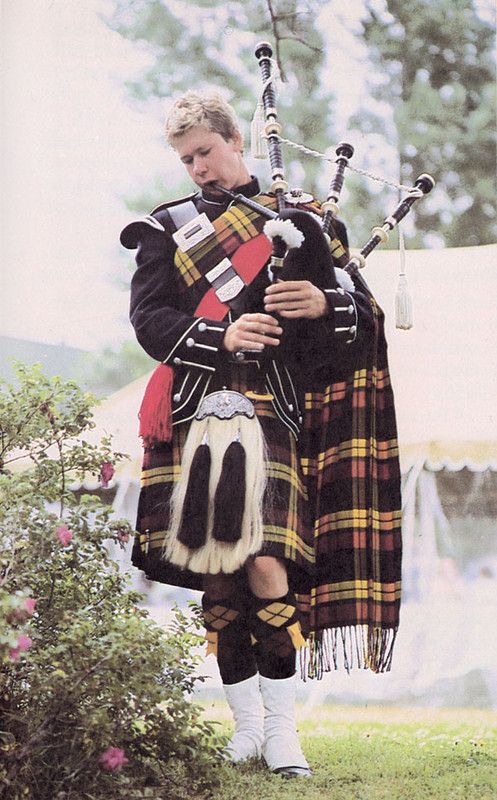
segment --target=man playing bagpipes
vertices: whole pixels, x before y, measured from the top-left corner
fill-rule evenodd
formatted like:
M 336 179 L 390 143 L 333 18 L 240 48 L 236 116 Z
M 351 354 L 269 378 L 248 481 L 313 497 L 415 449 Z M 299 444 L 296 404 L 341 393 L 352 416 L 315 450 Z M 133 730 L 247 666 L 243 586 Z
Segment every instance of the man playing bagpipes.
M 190 92 L 175 102 L 166 123 L 166 136 L 200 191 L 186 198 L 164 204 L 123 230 L 120 242 L 137 253 L 131 292 L 131 320 L 139 342 L 149 355 L 161 362 L 150 382 L 140 411 L 140 431 L 145 449 L 133 563 L 152 580 L 203 591 L 202 601 L 209 651 L 216 653 L 225 693 L 235 720 L 235 732 L 226 751 L 233 762 L 262 756 L 270 769 L 287 777 L 311 775 L 297 737 L 295 722 L 295 653 L 300 650 L 303 670 L 312 677 L 330 669 L 341 638 L 346 668 L 356 663 L 380 671 L 387 668 L 397 623 L 399 588 L 399 498 L 394 419 L 381 328 L 381 316 L 368 293 L 339 268 L 348 262 L 346 232 L 336 219 L 331 244 L 321 232 L 319 205 L 306 195 L 263 193 L 244 165 L 242 136 L 232 108 L 217 95 L 203 97 Z M 311 281 L 318 264 L 328 272 Z

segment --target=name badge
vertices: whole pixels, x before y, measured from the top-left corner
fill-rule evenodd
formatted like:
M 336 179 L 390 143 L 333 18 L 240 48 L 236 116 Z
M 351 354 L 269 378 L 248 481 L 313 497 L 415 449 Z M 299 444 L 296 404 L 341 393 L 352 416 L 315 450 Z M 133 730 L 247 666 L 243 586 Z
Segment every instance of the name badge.
M 186 253 L 199 243 L 215 232 L 214 225 L 210 222 L 205 213 L 202 213 L 179 228 L 173 235 L 174 241 L 181 250 Z

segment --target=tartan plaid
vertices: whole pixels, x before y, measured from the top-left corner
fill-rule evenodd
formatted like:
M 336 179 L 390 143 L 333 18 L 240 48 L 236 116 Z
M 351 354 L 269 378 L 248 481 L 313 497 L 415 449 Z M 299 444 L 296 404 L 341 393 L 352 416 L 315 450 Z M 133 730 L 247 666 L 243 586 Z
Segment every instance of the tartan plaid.
M 175 255 L 175 265 L 179 273 L 188 287 L 200 280 L 209 270 L 225 258 L 233 255 L 240 246 L 261 233 L 267 218 L 260 213 L 240 203 L 233 205 L 213 221 L 214 233 L 200 242 L 186 253 L 177 248 Z M 276 203 L 275 198 L 265 195 L 261 195 L 252 199 L 266 207 L 275 208 Z
M 246 206 L 241 201 L 234 205 L 230 206 L 226 211 L 213 221 L 214 233 L 197 244 L 186 253 L 180 249 L 176 250 L 174 262 L 179 274 L 188 288 L 204 278 L 207 272 L 225 258 L 233 255 L 241 245 L 251 240 L 261 233 L 267 218 L 258 212 Z M 343 267 L 348 261 L 348 254 L 339 239 L 333 239 L 330 244 L 331 253 L 337 265 Z M 273 196 L 265 195 L 260 195 L 252 199 L 262 205 L 274 209 L 276 208 L 276 200 Z M 322 215 L 319 204 L 313 203 L 303 207 L 317 214 Z
M 311 678 L 331 668 L 331 660 L 337 668 L 337 652 L 342 649 L 345 666 L 368 667 L 377 672 L 389 670 L 399 618 L 401 566 L 401 517 L 400 474 L 393 395 L 388 370 L 383 325 L 383 313 L 371 297 L 375 323 L 375 333 L 368 345 L 360 367 L 347 380 L 330 384 L 320 391 L 306 394 L 301 463 L 305 478 L 314 524 L 316 559 L 315 583 L 310 593 L 299 595 L 299 606 L 309 632 L 309 650 L 303 657 L 303 669 Z
M 301 471 L 294 437 L 276 416 L 270 401 L 255 401 L 256 414 L 264 432 L 268 455 L 266 467 L 268 481 L 263 511 L 263 545 L 258 554 L 277 557 L 286 561 L 291 583 L 299 591 L 309 590 L 315 559 L 312 529 L 308 515 L 307 494 Z M 169 500 L 175 483 L 179 478 L 182 452 L 189 428 L 188 424 L 173 426 L 172 442 L 145 451 L 143 464 L 136 536 L 133 551 L 133 563 L 154 580 L 195 589 L 202 589 L 202 576 L 179 568 L 163 560 L 161 550 L 170 520 Z M 234 365 L 230 387 L 237 391 L 246 391 L 245 373 L 247 368 L 242 365 Z

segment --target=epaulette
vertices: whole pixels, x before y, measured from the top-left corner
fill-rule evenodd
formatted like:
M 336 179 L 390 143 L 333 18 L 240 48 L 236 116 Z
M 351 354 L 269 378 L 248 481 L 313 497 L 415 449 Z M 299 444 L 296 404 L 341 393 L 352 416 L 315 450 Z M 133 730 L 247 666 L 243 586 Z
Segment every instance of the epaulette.
M 125 226 L 120 235 L 120 241 L 123 246 L 128 249 L 136 249 L 140 238 L 140 234 L 144 225 L 155 230 L 164 232 L 165 229 L 162 223 L 154 215 L 161 211 L 186 203 L 191 202 L 197 195 L 197 191 L 191 194 L 181 198 L 168 201 L 158 205 L 148 214 L 131 222 Z

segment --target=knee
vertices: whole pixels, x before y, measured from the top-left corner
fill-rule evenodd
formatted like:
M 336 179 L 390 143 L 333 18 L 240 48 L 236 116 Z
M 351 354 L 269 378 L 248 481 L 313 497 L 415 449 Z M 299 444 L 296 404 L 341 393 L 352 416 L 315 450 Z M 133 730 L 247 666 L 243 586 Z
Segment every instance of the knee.
M 234 579 L 232 577 L 225 575 L 205 575 L 203 583 L 203 589 L 205 594 L 209 599 L 214 600 L 224 599 L 232 595 L 235 591 L 236 587 Z
M 268 556 L 260 556 L 254 558 L 247 566 L 247 571 L 251 590 L 257 596 L 261 598 L 274 598 L 284 596 L 288 591 L 288 584 L 286 568 L 283 562 L 276 558 Z

